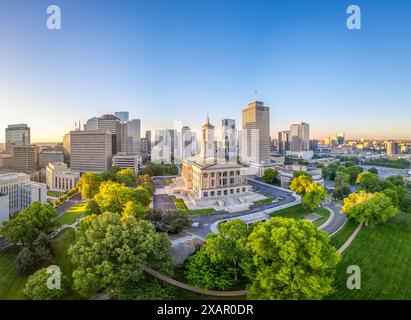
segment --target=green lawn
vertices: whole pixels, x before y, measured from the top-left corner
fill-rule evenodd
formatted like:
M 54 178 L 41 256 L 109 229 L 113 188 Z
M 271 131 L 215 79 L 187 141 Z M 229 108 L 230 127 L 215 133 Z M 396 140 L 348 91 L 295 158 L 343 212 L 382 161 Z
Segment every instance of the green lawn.
M 173 180 L 170 178 L 166 180 L 166 185 L 170 185 L 173 184 Z
M 57 197 L 60 197 L 60 192 L 56 191 L 47 191 L 47 196 L 59 198 Z
M 17 248 L 10 248 L 0 252 L 0 300 L 18 300 L 27 299 L 23 292 L 26 282 L 28 277 L 21 277 L 15 270 L 15 261 L 19 251 Z M 68 248 L 75 238 L 75 231 L 72 229 L 66 229 L 60 233 L 57 237 L 52 240 L 52 246 L 55 259 L 55 264 L 59 266 L 64 276 L 71 280 L 72 267 L 67 252 Z M 79 298 L 75 293 L 71 292 L 64 299 L 74 299 Z
M 358 224 L 355 220 L 351 219 L 349 219 L 339 231 L 331 237 L 331 242 L 334 246 L 337 249 L 341 247 L 352 234 L 358 225 Z
M 406 213 L 400 213 L 388 222 L 373 228 L 363 228 L 347 250 L 343 253 L 341 261 L 337 268 L 335 287 L 337 291 L 329 297 L 332 299 L 411 299 L 411 215 Z M 361 269 L 361 290 L 350 290 L 346 288 L 347 275 L 346 270 L 349 265 L 358 265 Z
M 304 208 L 300 205 L 297 205 L 277 211 L 276 211 L 270 214 L 273 217 L 277 216 L 298 219 L 302 219 L 307 215 L 311 213 L 315 213 L 321 216 L 321 218 L 315 221 L 314 222 L 313 224 L 318 227 L 319 226 L 326 222 L 329 217 L 330 213 L 327 209 L 323 208 L 318 208 L 314 210 L 309 210 L 311 209 Z
M 265 199 L 264 199 L 253 202 L 253 205 L 258 206 L 265 204 L 272 203 L 273 199 L 274 198 L 267 198 Z
M 55 222 L 58 226 L 66 224 L 71 224 L 75 222 L 77 218 L 81 217 L 81 216 L 86 214 L 87 210 L 86 209 L 87 203 L 79 203 L 77 204 L 76 204 L 72 207 L 65 213 L 56 219 Z
M 174 197 L 174 202 L 178 210 L 186 212 L 190 215 L 201 215 L 208 214 L 216 212 L 213 208 L 208 208 L 196 210 L 189 210 L 185 203 L 183 199 Z
M 16 300 L 27 299 L 27 298 L 22 291 L 26 283 L 28 277 L 23 277 L 19 275 L 15 269 L 15 261 L 19 252 L 17 248 L 8 248 L 0 252 L 0 300 Z

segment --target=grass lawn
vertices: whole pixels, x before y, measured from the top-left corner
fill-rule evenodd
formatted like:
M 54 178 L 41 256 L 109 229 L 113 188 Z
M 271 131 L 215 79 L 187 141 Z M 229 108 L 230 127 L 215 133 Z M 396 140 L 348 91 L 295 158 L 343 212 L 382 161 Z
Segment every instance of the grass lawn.
M 174 197 L 174 201 L 177 208 L 177 210 L 186 212 L 190 215 L 199 215 L 210 214 L 216 212 L 213 208 L 208 208 L 196 210 L 189 210 L 185 203 L 183 199 Z
M 258 206 L 265 204 L 271 203 L 273 200 L 273 198 L 267 198 L 265 199 L 264 199 L 253 202 L 253 205 Z
M 11 248 L 0 251 L 0 300 L 16 300 L 29 299 L 24 295 L 23 290 L 27 281 L 28 277 L 23 277 L 19 275 L 15 269 L 15 261 L 19 252 L 18 248 Z M 66 229 L 60 233 L 57 237 L 52 240 L 52 246 L 55 259 L 55 264 L 59 266 L 61 269 L 63 276 L 65 276 L 71 281 L 72 266 L 67 253 L 68 248 L 75 238 L 75 231 L 72 229 Z M 76 299 L 81 298 L 73 292 L 71 292 L 63 299 Z
M 400 213 L 386 223 L 372 228 L 365 228 L 364 226 L 349 248 L 343 253 L 341 261 L 337 268 L 335 287 L 337 291 L 329 297 L 332 299 L 411 299 L 411 251 L 411 215 L 406 213 Z M 358 265 L 361 269 L 361 290 L 350 290 L 346 288 L 347 275 L 346 270 L 349 265 Z
M 298 219 L 302 219 L 307 215 L 311 213 L 315 213 L 321 216 L 322 217 L 315 221 L 314 220 L 313 224 L 318 227 L 319 226 L 326 222 L 329 217 L 330 213 L 327 209 L 323 208 L 318 208 L 314 210 L 315 211 L 305 208 L 303 208 L 300 204 L 294 206 L 277 211 L 274 212 L 270 214 L 273 218 L 277 216 Z
M 0 252 L 0 300 L 18 300 L 27 299 L 27 298 L 22 291 L 24 288 L 28 277 L 23 277 L 19 275 L 15 269 L 15 261 L 19 252 L 19 250 L 15 248 L 8 248 Z
M 166 180 L 166 185 L 170 185 L 173 184 L 173 180 L 170 178 Z
M 60 192 L 56 191 L 47 191 L 47 196 L 59 198 L 57 197 L 60 197 Z
M 341 247 L 345 242 L 352 234 L 358 225 L 358 224 L 355 220 L 351 219 L 349 219 L 339 231 L 331 237 L 331 242 L 334 246 L 337 249 Z
M 66 224 L 71 224 L 75 222 L 77 218 L 81 217 L 81 216 L 86 214 L 86 209 L 87 203 L 78 203 L 73 206 L 65 213 L 56 219 L 55 222 L 58 226 Z

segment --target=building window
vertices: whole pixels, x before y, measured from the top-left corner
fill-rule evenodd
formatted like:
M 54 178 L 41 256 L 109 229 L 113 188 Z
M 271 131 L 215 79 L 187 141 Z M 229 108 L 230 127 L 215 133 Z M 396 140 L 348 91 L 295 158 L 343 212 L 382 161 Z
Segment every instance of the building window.
M 236 190 L 237 193 L 240 193 L 240 189 L 238 187 Z
M 211 173 L 211 177 L 214 178 L 215 177 L 215 173 Z
M 215 192 L 213 190 L 211 193 L 211 197 L 214 197 L 215 196 Z
M 217 191 L 217 195 L 220 196 L 221 196 L 221 191 Z
M 245 192 L 246 190 L 246 188 L 244 186 L 242 189 L 242 192 Z
M 228 195 L 228 191 L 226 190 L 224 190 L 224 195 Z
M 206 173 L 204 173 L 203 177 L 206 178 L 208 178 L 208 174 Z
M 227 176 L 227 172 L 223 172 L 223 177 L 226 177 Z
M 230 189 L 230 194 L 234 194 L 234 189 Z
M 234 171 L 230 171 L 230 176 L 234 176 Z
M 205 198 L 208 197 L 208 192 L 204 192 L 204 194 L 203 194 Z
M 238 177 L 240 175 L 240 171 L 238 171 L 236 173 Z
M 234 178 L 230 178 L 230 184 L 234 184 Z

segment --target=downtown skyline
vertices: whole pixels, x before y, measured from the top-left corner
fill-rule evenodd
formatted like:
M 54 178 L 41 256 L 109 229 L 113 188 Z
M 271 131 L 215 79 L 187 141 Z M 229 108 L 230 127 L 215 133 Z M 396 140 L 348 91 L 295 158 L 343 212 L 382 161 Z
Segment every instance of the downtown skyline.
M 158 128 L 174 128 L 174 122 L 199 130 L 207 113 L 215 124 L 229 117 L 240 123 L 242 109 L 252 100 L 260 100 L 270 107 L 271 137 L 275 138 L 278 131 L 287 130 L 291 123 L 303 121 L 311 124 L 310 138 L 322 139 L 343 130 L 348 138 L 411 139 L 408 120 L 411 116 L 409 85 L 411 81 L 410 45 L 407 39 L 411 26 L 409 15 L 411 5 L 407 0 L 388 4 L 382 1 L 356 1 L 363 9 L 363 30 L 349 31 L 345 26 L 347 1 L 334 2 L 318 1 L 309 4 L 302 1 L 289 1 L 245 3 L 208 1 L 204 3 L 177 0 L 173 5 L 158 0 L 155 6 L 147 2 L 123 2 L 121 7 L 113 1 L 105 1 L 105 5 L 97 10 L 92 2 L 61 1 L 63 30 L 49 31 L 45 26 L 47 1 L 0 3 L 0 35 L 2 39 L 0 86 L 0 131 L 10 124 L 27 123 L 32 128 L 32 142 L 59 142 L 78 120 L 84 122 L 93 116 L 128 110 L 133 117 L 142 119 L 142 132 Z M 11 25 L 15 33 L 6 32 Z M 4 143 L 4 136 L 0 134 L 0 143 Z

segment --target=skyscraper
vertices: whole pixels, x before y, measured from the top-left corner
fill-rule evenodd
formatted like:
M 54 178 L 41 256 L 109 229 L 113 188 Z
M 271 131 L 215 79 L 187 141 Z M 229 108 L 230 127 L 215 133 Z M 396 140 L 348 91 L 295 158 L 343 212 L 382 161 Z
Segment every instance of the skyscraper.
M 151 132 L 152 131 L 148 130 L 145 133 L 145 137 L 147 140 L 147 149 L 148 153 L 151 153 L 151 145 L 152 141 Z
M 301 123 L 295 123 L 290 126 L 290 151 L 294 152 L 298 152 L 309 151 L 309 124 L 304 122 L 299 122 Z
M 112 162 L 112 133 L 107 130 L 106 132 L 98 131 L 70 131 L 70 146 L 71 152 L 70 165 L 72 170 L 82 172 L 102 172 L 111 168 Z
M 109 115 L 104 115 L 100 117 L 95 117 L 88 120 L 85 127 L 85 130 L 90 131 L 99 131 L 105 133 L 107 130 L 111 132 L 112 136 L 112 154 L 116 154 L 118 150 L 120 150 L 121 146 L 120 127 L 120 119 L 115 116 L 111 114 L 107 114 Z
M 270 128 L 270 124 L 269 107 L 265 106 L 263 102 L 255 101 L 248 104 L 248 107 L 244 108 L 242 114 L 242 127 L 245 132 L 242 136 L 242 147 L 247 152 L 243 152 L 251 162 L 264 163 L 268 163 L 270 160 L 270 136 L 269 132 Z M 257 153 L 254 156 L 253 153 Z
M 127 111 L 123 111 L 119 112 L 115 112 L 115 116 L 121 121 L 124 122 L 129 120 L 129 112 Z
M 386 141 L 385 143 L 386 151 L 387 155 L 394 155 L 399 154 L 401 153 L 401 149 L 399 144 L 394 141 L 390 140 L 392 141 Z
M 140 142 L 141 128 L 141 123 L 139 119 L 132 119 L 134 120 L 129 120 L 121 123 L 120 126 L 119 140 L 119 144 L 118 152 L 129 154 L 136 154 L 140 152 L 141 148 Z
M 236 161 L 237 153 L 237 144 L 238 140 L 237 135 L 237 131 L 235 125 L 235 120 L 233 119 L 223 119 L 222 122 L 222 136 L 221 138 L 224 157 L 226 161 L 227 161 L 231 160 Z
M 32 173 L 38 170 L 39 158 L 39 150 L 37 146 L 31 145 L 27 145 L 23 146 L 15 146 L 13 149 L 13 170 L 16 172 L 28 173 Z
M 193 156 L 193 152 L 192 135 L 190 127 L 187 126 L 183 126 L 181 130 L 181 134 L 179 136 L 179 140 L 180 140 L 178 144 L 181 149 L 180 152 L 180 158 L 183 159 L 187 157 Z
M 283 155 L 285 155 L 287 150 L 288 152 L 290 149 L 290 131 L 280 131 L 278 134 L 278 141 L 279 153 Z
M 214 132 L 214 126 L 210 124 L 209 118 L 207 115 L 207 122 L 202 126 L 201 145 L 201 149 L 200 158 L 203 159 L 211 158 L 215 157 L 215 153 Z
M 27 124 L 13 124 L 15 125 L 10 125 L 5 129 L 5 133 L 6 153 L 11 154 L 13 153 L 13 147 L 18 146 L 25 146 L 30 144 L 30 129 Z

